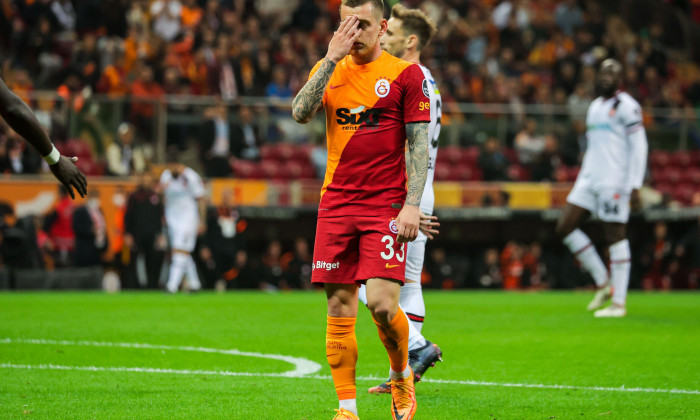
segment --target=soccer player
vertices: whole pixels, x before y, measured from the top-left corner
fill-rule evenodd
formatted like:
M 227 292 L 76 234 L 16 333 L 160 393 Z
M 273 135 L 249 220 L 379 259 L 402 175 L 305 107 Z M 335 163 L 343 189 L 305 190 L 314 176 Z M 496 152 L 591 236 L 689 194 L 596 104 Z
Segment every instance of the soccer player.
M 639 189 L 643 184 L 648 148 L 640 106 L 630 95 L 619 90 L 622 68 L 621 64 L 613 59 L 605 59 L 599 68 L 598 85 L 601 95 L 592 102 L 588 109 L 586 119 L 588 144 L 581 169 L 556 228 L 556 232 L 585 269 L 590 273 L 599 289 L 588 306 L 588 310 L 596 310 L 595 317 L 622 317 L 626 315 L 626 299 L 631 263 L 631 253 L 626 231 L 630 208 L 639 206 Z M 578 228 L 592 213 L 596 214 L 602 223 L 605 241 L 609 248 L 610 262 L 610 275 L 588 236 Z M 613 304 L 603 309 L 599 309 L 611 298 Z
M 400 288 L 405 278 L 406 243 L 416 239 L 419 228 L 421 199 L 428 172 L 428 131 L 430 120 L 428 92 L 423 91 L 425 76 L 418 65 L 401 60 L 381 50 L 379 39 L 387 29 L 382 0 L 343 0 L 340 8 L 341 24 L 331 39 L 326 56 L 312 69 L 309 80 L 294 99 L 292 113 L 296 122 L 307 123 L 315 113 L 325 108 L 327 133 L 328 163 L 319 208 L 311 281 L 325 286 L 328 306 L 326 352 L 339 402 L 336 419 L 357 419 L 355 376 L 357 345 L 355 334 L 359 284 L 366 284 L 367 304 L 389 357 L 392 399 L 391 410 L 394 419 L 412 419 L 417 408 L 413 374 L 408 363 L 408 320 L 399 306 Z M 408 140 L 408 162 L 404 156 Z
M 81 197 L 85 197 L 87 190 L 87 181 L 85 177 L 75 165 L 77 157 L 69 158 L 61 155 L 53 144 L 29 107 L 7 87 L 0 77 L 0 115 L 9 125 L 13 129 L 37 150 L 47 163 L 54 176 L 62 183 L 72 198 L 76 198 L 73 189 L 79 193 Z
M 175 155 L 171 154 L 168 158 L 168 166 L 161 175 L 160 184 L 164 196 L 165 218 L 172 252 L 170 269 L 166 289 L 169 293 L 177 293 L 184 275 L 187 275 L 189 289 L 194 292 L 202 288 L 195 264 L 191 254 L 194 250 L 198 234 L 204 231 L 206 205 L 204 185 L 199 175 L 193 170 L 178 162 Z
M 436 32 L 435 26 L 423 12 L 417 9 L 409 9 L 398 3 L 392 9 L 386 32 L 381 39 L 382 49 L 395 56 L 407 61 L 418 64 L 425 75 L 426 83 L 423 89 L 427 90 L 430 101 L 431 122 L 429 128 L 429 162 L 428 175 L 420 206 L 421 214 L 421 227 L 416 240 L 407 244 L 406 255 L 406 277 L 400 293 L 400 306 L 409 319 L 409 363 L 413 369 L 415 382 L 419 380 L 428 368 L 442 358 L 442 353 L 438 346 L 425 339 L 421 333 L 425 315 L 425 306 L 420 282 L 425 252 L 425 246 L 428 238 L 422 230 L 431 228 L 423 223 L 435 223 L 427 216 L 433 213 L 434 201 L 433 180 L 441 121 L 441 96 L 431 72 L 420 64 L 420 53 Z M 371 388 L 367 392 L 379 394 L 390 393 L 390 380 Z M 363 303 L 367 303 L 365 287 L 360 286 L 359 298 Z

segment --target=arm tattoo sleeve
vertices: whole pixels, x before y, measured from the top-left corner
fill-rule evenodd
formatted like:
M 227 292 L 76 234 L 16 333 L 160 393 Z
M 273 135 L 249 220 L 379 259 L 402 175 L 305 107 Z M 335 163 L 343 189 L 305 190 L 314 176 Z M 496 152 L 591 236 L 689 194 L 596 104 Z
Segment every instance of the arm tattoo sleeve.
M 407 161 L 408 189 L 406 204 L 411 205 L 419 206 L 421 201 L 422 196 L 427 177 L 429 161 L 428 136 L 429 123 L 425 122 L 418 122 L 406 124 L 406 130 L 408 141 L 408 153 L 411 158 Z
M 322 104 L 323 95 L 325 91 L 328 82 L 337 64 L 328 59 L 324 59 L 317 71 L 307 82 L 294 99 L 292 105 L 292 115 L 296 122 L 303 123 L 307 123 L 320 108 Z

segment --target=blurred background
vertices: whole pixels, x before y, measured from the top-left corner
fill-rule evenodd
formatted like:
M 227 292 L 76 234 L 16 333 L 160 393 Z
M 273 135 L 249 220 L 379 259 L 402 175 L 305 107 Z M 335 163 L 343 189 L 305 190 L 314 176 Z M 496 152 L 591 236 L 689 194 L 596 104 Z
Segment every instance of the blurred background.
M 57 186 L 42 159 L 1 121 L 0 127 L 0 289 L 157 288 L 167 274 L 168 250 L 157 183 L 166 155 L 173 153 L 207 179 L 208 194 L 207 232 L 199 238 L 195 258 L 205 287 L 220 289 L 258 288 L 268 290 L 309 289 L 317 204 L 326 162 L 324 115 L 305 126 L 291 119 L 290 101 L 305 82 L 310 68 L 323 57 L 338 20 L 339 0 L 0 0 L 0 73 L 10 88 L 30 105 L 63 154 L 79 157 L 78 165 L 91 178 L 88 200 L 70 200 Z M 566 289 L 593 287 L 593 283 L 554 236 L 553 227 L 575 178 L 586 146 L 584 117 L 594 94 L 597 64 L 611 56 L 624 64 L 624 89 L 642 104 L 650 150 L 643 196 L 644 210 L 632 216 L 629 231 L 633 251 L 632 289 L 696 289 L 700 268 L 700 0 L 433 0 L 402 2 L 411 7 L 420 7 L 437 22 L 438 33 L 421 57 L 436 79 L 444 101 L 435 178 L 436 212 L 442 224 L 441 234 L 428 244 L 422 282 L 425 288 Z M 227 142 L 214 141 L 221 121 L 229 125 Z M 595 242 L 602 238 L 597 223 L 585 225 Z M 101 208 L 98 216 L 84 210 L 88 201 Z

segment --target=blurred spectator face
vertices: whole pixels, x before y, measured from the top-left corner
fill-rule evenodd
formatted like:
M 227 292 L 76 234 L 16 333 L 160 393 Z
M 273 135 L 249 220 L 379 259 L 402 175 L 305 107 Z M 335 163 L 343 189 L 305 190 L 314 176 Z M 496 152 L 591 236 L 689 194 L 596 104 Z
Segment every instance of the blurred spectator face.
M 444 264 L 446 260 L 446 256 L 445 251 L 443 248 L 436 248 L 431 253 L 433 261 L 437 264 Z
M 224 207 L 233 207 L 234 203 L 234 194 L 233 190 L 229 189 L 227 189 L 222 192 L 222 203 Z
M 484 261 L 486 265 L 491 266 L 498 265 L 499 261 L 499 253 L 497 249 L 493 248 L 492 248 L 488 250 L 487 250 L 484 257 Z
M 667 233 L 667 226 L 664 222 L 659 222 L 655 224 L 654 231 L 654 235 L 656 239 L 662 239 L 666 237 Z
M 530 135 L 534 135 L 536 131 L 537 127 L 537 122 L 533 119 L 527 119 L 525 122 L 525 131 Z
M 545 145 L 544 149 L 545 153 L 554 154 L 557 152 L 558 148 L 558 141 L 556 137 L 552 135 L 549 135 L 545 137 Z
M 281 255 L 281 246 L 280 242 L 275 240 L 271 242 L 268 246 L 268 254 L 270 257 L 277 258 Z
M 250 124 L 253 122 L 254 116 L 252 111 L 250 107 L 244 106 L 243 105 L 240 109 L 239 114 L 241 122 L 245 124 Z
M 541 258 L 541 253 L 542 249 L 540 244 L 536 242 L 531 244 L 529 251 L 532 256 L 536 259 L 539 260 L 540 256 Z
M 148 189 L 153 187 L 154 183 L 155 180 L 153 176 L 149 171 L 145 171 L 139 176 L 138 185 L 140 189 Z
M 134 129 L 132 125 L 128 123 L 122 123 L 118 129 L 118 134 L 121 141 L 124 145 L 130 145 L 133 141 L 134 133 Z
M 361 57 L 372 51 L 379 39 L 382 28 L 383 19 L 379 16 L 375 15 L 371 1 L 360 6 L 352 8 L 344 5 L 340 6 L 340 17 L 342 21 L 351 15 L 356 15 L 361 21 L 358 27 L 363 31 L 356 40 L 350 50 L 350 55 L 357 57 Z
M 83 50 L 87 52 L 92 52 L 96 50 L 96 48 L 97 40 L 95 36 L 91 34 L 87 34 L 83 40 Z
M 88 191 L 88 198 L 86 204 L 87 207 L 91 209 L 95 210 L 100 208 L 100 194 L 98 189 L 93 188 Z
M 175 68 L 170 67 L 165 70 L 164 77 L 164 85 L 167 86 L 177 86 L 179 83 L 179 78 L 180 76 L 178 70 Z
M 499 144 L 496 138 L 491 137 L 487 139 L 484 145 L 485 150 L 486 152 L 491 154 L 496 152 L 500 149 Z
M 303 238 L 297 238 L 295 242 L 295 253 L 298 255 L 304 255 L 308 254 L 308 245 L 307 241 Z
M 141 79 L 143 82 L 149 84 L 153 82 L 153 70 L 148 66 L 144 66 L 140 73 Z
M 275 83 L 281 86 L 287 85 L 286 84 L 286 80 L 287 78 L 285 70 L 281 67 L 280 68 L 279 66 L 274 68 L 273 75 L 273 79 Z
M 406 35 L 403 30 L 402 25 L 402 21 L 392 17 L 388 22 L 386 33 L 380 38 L 381 47 L 390 54 L 400 58 L 405 54 L 408 40 Z

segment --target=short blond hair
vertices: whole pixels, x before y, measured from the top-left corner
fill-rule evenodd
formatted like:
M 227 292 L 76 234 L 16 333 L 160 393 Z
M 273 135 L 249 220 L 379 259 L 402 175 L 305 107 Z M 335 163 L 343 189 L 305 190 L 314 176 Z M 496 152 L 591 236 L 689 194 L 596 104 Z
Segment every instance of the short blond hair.
M 418 51 L 421 51 L 430 41 L 437 31 L 435 24 L 424 12 L 418 9 L 409 9 L 399 3 L 393 6 L 391 13 L 391 17 L 401 21 L 403 31 L 407 34 L 415 35 L 418 39 Z

